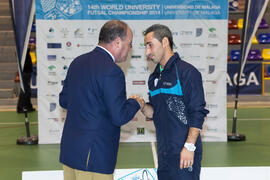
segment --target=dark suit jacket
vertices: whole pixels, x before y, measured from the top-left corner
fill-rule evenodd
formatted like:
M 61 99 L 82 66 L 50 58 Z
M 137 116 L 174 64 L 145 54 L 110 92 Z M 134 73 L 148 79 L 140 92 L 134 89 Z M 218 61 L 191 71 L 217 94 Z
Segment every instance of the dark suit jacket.
M 72 168 L 86 171 L 90 171 L 107 174 L 113 173 L 116 162 L 119 143 L 120 131 L 120 127 L 132 119 L 140 107 L 137 101 L 133 99 L 126 99 L 125 77 L 120 67 L 116 65 L 110 55 L 101 48 L 97 47 L 92 51 L 76 58 L 70 65 L 59 99 L 60 105 L 67 110 L 67 116 L 62 135 L 60 151 L 60 162 Z

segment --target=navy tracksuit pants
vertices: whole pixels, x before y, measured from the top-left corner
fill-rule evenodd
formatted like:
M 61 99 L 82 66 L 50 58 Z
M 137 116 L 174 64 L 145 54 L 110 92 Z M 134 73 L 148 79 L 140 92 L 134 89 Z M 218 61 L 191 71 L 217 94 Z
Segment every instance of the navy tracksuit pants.
M 192 167 L 180 169 L 180 156 L 174 155 L 163 155 L 159 154 L 158 157 L 158 168 L 157 172 L 158 176 L 158 180 L 199 180 L 200 178 L 201 162 L 197 160 L 194 160 L 194 163 Z

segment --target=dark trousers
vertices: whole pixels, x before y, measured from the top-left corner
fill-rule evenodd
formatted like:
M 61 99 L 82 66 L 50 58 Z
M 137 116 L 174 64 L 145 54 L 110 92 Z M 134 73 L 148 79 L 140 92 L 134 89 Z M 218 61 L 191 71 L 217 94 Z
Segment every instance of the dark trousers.
M 180 157 L 178 156 L 169 156 L 159 155 L 158 160 L 158 168 L 157 172 L 158 176 L 158 180 L 200 180 L 201 161 L 199 161 L 195 160 L 193 165 L 192 167 L 180 169 Z
M 22 73 L 23 79 L 23 81 L 25 93 L 24 94 L 21 88 L 20 92 L 17 105 L 17 110 L 23 110 L 23 106 L 24 107 L 28 110 L 34 108 L 32 107 L 31 98 L 31 89 L 30 84 L 32 73 Z

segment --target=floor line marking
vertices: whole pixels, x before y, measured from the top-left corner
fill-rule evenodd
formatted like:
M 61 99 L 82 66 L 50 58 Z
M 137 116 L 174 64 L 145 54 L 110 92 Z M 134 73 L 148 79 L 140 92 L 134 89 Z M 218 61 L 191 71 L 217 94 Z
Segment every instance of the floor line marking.
M 158 166 L 158 162 L 157 153 L 156 149 L 155 142 L 151 142 L 152 151 L 154 163 L 155 168 L 159 167 Z
M 0 123 L 0 125 L 16 125 L 25 124 L 25 122 L 11 122 L 7 123 L 3 122 L 5 123 Z M 28 122 L 31 124 L 38 124 L 37 120 L 36 122 Z
M 260 118 L 256 119 L 250 118 L 249 119 L 245 118 L 237 118 L 237 120 L 246 121 L 255 121 L 259 120 L 264 121 L 269 121 L 270 119 L 268 118 Z M 234 119 L 229 119 L 227 120 L 231 121 Z

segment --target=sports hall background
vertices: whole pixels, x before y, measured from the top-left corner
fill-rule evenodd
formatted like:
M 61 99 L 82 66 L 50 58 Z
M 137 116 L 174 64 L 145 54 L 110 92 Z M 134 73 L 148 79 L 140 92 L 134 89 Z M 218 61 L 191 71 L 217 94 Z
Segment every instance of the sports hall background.
M 58 161 L 59 149 L 59 145 L 36 145 L 30 146 L 20 145 L 16 145 L 17 138 L 21 136 L 25 136 L 24 114 L 16 114 L 16 107 L 19 85 L 16 80 L 17 66 L 15 56 L 15 45 L 8 0 L 0 0 L 0 101 L 0 179 L 12 179 L 17 180 L 22 179 L 22 171 L 62 170 L 62 166 Z M 248 94 L 240 95 L 238 112 L 237 131 L 246 135 L 246 141 L 236 142 L 221 142 L 217 143 L 211 142 L 203 143 L 203 156 L 202 167 L 270 167 L 270 138 L 269 134 L 270 122 L 270 58 L 270 45 L 267 43 L 256 42 L 251 47 L 260 51 L 257 59 L 250 57 L 249 64 L 262 64 L 262 71 L 263 91 L 255 95 Z M 119 155 L 116 169 L 141 168 L 154 168 L 154 162 L 152 152 L 152 148 L 150 143 L 120 143 Z M 230 11 L 229 17 L 232 25 L 228 32 L 230 34 L 241 34 L 241 18 L 243 18 L 243 6 L 242 1 L 239 1 L 239 11 Z M 233 51 L 239 49 L 241 45 L 237 41 L 238 35 L 234 35 L 232 42 L 228 46 L 228 64 L 233 64 L 237 63 L 237 52 Z M 228 109 L 227 113 L 228 121 L 228 132 L 231 132 L 234 101 L 234 94 L 227 96 L 228 103 L 227 104 Z M 31 134 L 38 135 L 38 129 L 37 112 L 28 113 L 29 117 Z M 268 7 L 263 18 L 266 24 L 270 25 L 270 6 L 268 3 Z M 264 29 L 258 29 L 256 35 L 265 34 L 270 34 L 269 27 Z M 35 96 L 31 100 L 38 110 Z M 32 37 L 35 37 L 35 31 L 33 27 Z M 35 94 L 35 89 L 33 83 L 33 94 Z M 270 44 L 270 36 L 268 41 Z M 268 177 L 270 178 L 270 172 Z

